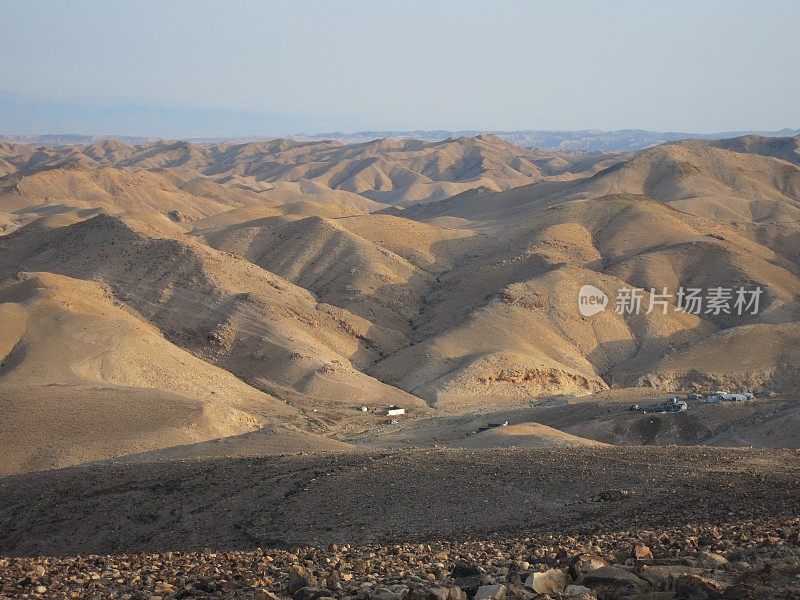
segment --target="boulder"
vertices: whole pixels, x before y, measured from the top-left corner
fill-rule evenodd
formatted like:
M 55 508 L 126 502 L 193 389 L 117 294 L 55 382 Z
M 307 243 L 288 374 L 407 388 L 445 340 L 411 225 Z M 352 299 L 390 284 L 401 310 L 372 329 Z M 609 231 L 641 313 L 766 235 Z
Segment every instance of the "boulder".
M 467 600 L 467 595 L 460 587 L 434 587 L 429 590 L 429 600 Z
M 526 580 L 524 585 L 528 588 L 540 594 L 552 595 L 558 592 L 562 592 L 569 582 L 567 575 L 561 569 L 550 569 L 545 571 L 532 573 Z
M 683 600 L 715 600 L 721 598 L 726 590 L 730 585 L 726 582 L 710 576 L 688 575 L 683 575 L 674 580 L 674 588 L 677 597 Z
M 288 592 L 293 595 L 297 591 L 305 587 L 316 587 L 318 583 L 316 578 L 308 569 L 301 565 L 293 565 L 290 569 L 288 575 L 289 582 L 288 585 Z
M 701 575 L 706 571 L 696 567 L 692 567 L 684 565 L 646 565 L 641 568 L 640 576 L 646 580 L 654 587 L 663 587 L 670 578 L 674 579 L 680 576 L 694 574 Z
M 651 550 L 648 546 L 641 544 L 636 544 L 634 548 L 633 554 L 634 558 L 641 560 L 646 559 L 652 559 L 653 555 Z
M 330 592 L 327 590 L 311 586 L 306 586 L 295 591 L 292 595 L 293 600 L 316 600 L 323 597 L 329 596 Z
M 574 577 L 578 577 L 582 574 L 587 573 L 606 566 L 610 566 L 610 563 L 602 557 L 595 555 L 585 554 L 580 556 L 579 556 L 571 566 L 571 571 Z
M 507 589 L 505 585 L 499 584 L 493 585 L 485 585 L 478 588 L 473 600 L 505 600 L 507 593 Z
M 467 563 L 456 563 L 451 570 L 451 577 L 458 579 L 459 578 L 465 578 L 479 576 L 481 572 L 478 567 L 473 564 Z
M 457 587 L 465 592 L 467 596 L 472 598 L 476 594 L 478 589 L 484 582 L 482 581 L 480 576 L 474 576 L 472 577 L 468 577 L 456 579 L 454 582 Z
M 713 569 L 724 569 L 728 566 L 729 562 L 725 557 L 719 554 L 711 552 L 701 552 L 698 557 L 698 564 L 702 567 Z
M 450 592 L 449 588 L 441 587 L 434 587 L 429 590 L 429 596 L 430 600 L 448 600 Z
M 627 596 L 650 590 L 650 584 L 629 571 L 618 567 L 602 567 L 584 575 L 578 583 L 599 592 L 597 596 Z
M 449 588 L 449 594 L 447 600 L 467 600 L 467 595 L 465 591 L 458 587 L 453 587 Z
M 389 589 L 385 587 L 378 586 L 371 590 L 368 595 L 369 600 L 400 600 L 399 596 Z

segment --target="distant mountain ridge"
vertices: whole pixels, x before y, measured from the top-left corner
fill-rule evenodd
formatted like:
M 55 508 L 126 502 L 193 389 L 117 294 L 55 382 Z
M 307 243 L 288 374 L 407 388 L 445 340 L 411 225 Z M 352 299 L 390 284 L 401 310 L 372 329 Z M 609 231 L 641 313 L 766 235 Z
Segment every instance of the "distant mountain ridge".
M 750 135 L 756 135 L 768 137 L 789 137 L 799 135 L 800 129 L 794 130 L 786 128 L 780 131 L 769 132 L 759 131 L 740 131 L 708 133 L 663 132 L 635 129 L 629 129 L 613 131 L 591 130 L 567 130 L 471 131 L 420 130 L 410 131 L 368 131 L 353 133 L 332 132 L 306 136 L 290 136 L 299 140 L 333 140 L 354 143 L 380 138 L 411 138 L 429 141 L 437 141 L 449 138 L 472 137 L 479 135 L 494 135 L 504 140 L 523 147 L 545 149 L 557 149 L 563 151 L 628 151 L 639 150 L 667 142 L 691 139 L 719 140 Z
M 711 133 L 661 132 L 651 130 L 631 129 L 613 131 L 593 130 L 535 130 L 501 131 L 477 130 L 452 131 L 448 130 L 364 131 L 350 133 L 334 132 L 266 137 L 194 138 L 189 141 L 201 144 L 216 144 L 224 141 L 235 142 L 267 141 L 282 138 L 300 141 L 340 141 L 346 143 L 359 143 L 381 139 L 416 139 L 426 141 L 440 141 L 452 138 L 494 135 L 504 140 L 525 148 L 554 149 L 565 151 L 597 151 L 614 152 L 639 150 L 664 143 L 685 140 L 718 140 L 753 135 L 768 137 L 790 137 L 800 135 L 800 129 L 785 129 L 778 131 L 736 131 Z M 88 144 L 108 139 L 130 144 L 152 143 L 166 138 L 111 135 L 44 134 L 40 135 L 0 135 L 0 141 L 28 144 L 59 145 Z

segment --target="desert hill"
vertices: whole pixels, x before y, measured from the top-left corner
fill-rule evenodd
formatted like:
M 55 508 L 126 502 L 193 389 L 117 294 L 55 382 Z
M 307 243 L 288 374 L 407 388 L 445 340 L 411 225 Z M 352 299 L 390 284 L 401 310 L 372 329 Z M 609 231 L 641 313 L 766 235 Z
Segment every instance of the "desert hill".
M 203 145 L 186 142 L 160 142 L 134 145 L 108 140 L 84 146 L 41 147 L 0 143 L 0 174 L 27 173 L 56 168 L 87 169 L 111 166 L 127 170 L 170 171 L 188 182 L 200 177 L 241 190 L 254 192 L 286 202 L 298 199 L 313 188 L 316 194 L 343 202 L 357 202 L 355 197 L 361 197 L 362 208 L 369 206 L 365 201 L 399 205 L 441 199 L 469 189 L 485 187 L 498 191 L 549 178 L 568 179 L 595 172 L 614 161 L 613 156 L 597 153 L 545 151 L 523 149 L 494 136 L 485 135 L 472 138 L 459 138 L 433 142 L 385 139 L 347 145 L 332 141 L 300 142 L 285 139 L 241 144 L 226 143 Z
M 209 181 L 184 181 L 174 174 L 143 171 L 132 172 L 108 167 L 82 170 L 57 168 L 39 171 L 29 175 L 16 175 L 3 178 L 0 190 L 4 205 L 14 211 L 58 204 L 65 207 L 102 209 L 108 212 L 122 212 L 144 210 L 169 214 L 181 215 L 181 219 L 191 220 L 218 213 L 228 208 L 256 203 L 253 195 L 224 187 Z
M 393 430 L 382 409 L 393 403 L 406 408 L 405 419 L 509 410 L 555 396 L 581 398 L 631 385 L 659 389 L 747 388 L 763 394 L 797 386 L 795 359 L 800 308 L 800 168 L 792 158 L 797 139 L 696 141 L 666 144 L 629 156 L 557 154 L 522 149 L 490 136 L 440 141 L 378 140 L 362 143 L 276 141 L 243 144 L 160 142 L 131 145 L 106 140 L 88 146 L 38 147 L 3 144 L 0 188 L 0 287 L 18 290 L 20 272 L 53 279 L 46 285 L 87 291 L 83 302 L 72 302 L 76 324 L 102 321 L 91 308 L 110 306 L 131 320 L 126 333 L 107 338 L 113 371 L 78 369 L 88 351 L 79 328 L 58 325 L 58 305 L 29 298 L 0 304 L 15 319 L 29 311 L 54 331 L 53 337 L 22 328 L 9 329 L 9 349 L 25 336 L 25 352 L 0 369 L 0 388 L 19 390 L 29 380 L 32 406 L 67 381 L 95 409 L 103 386 L 134 388 L 149 419 L 163 406 L 165 423 L 176 423 L 172 439 L 137 425 L 115 446 L 104 446 L 86 430 L 48 452 L 27 442 L 12 471 L 145 450 L 169 457 L 239 453 L 251 455 L 301 447 L 338 449 L 377 442 L 368 432 Z M 740 287 L 764 291 L 756 314 L 681 313 L 674 295 L 679 287 Z M 489 445 L 554 445 L 608 438 L 578 429 L 561 434 L 559 424 L 531 419 L 513 429 L 469 441 Z M 644 288 L 641 314 L 617 313 L 611 306 L 591 318 L 577 311 L 577 291 L 587 283 L 605 292 L 613 304 L 622 288 Z M 220 398 L 180 387 L 186 378 L 203 382 L 203 370 L 237 384 Z M 647 312 L 651 288 L 672 294 L 665 304 Z M 11 426 L 27 430 L 31 419 L 15 404 Z M 117 391 L 107 394 L 110 419 L 125 406 Z M 56 347 L 69 349 L 63 362 L 46 363 Z M 191 358 L 185 378 L 168 373 L 183 366 Z M 81 435 L 89 452 L 76 455 Z M 97 383 L 112 371 L 119 380 Z M 151 347 L 173 359 L 142 351 Z M 43 420 L 56 423 L 55 411 Z
M 737 152 L 757 154 L 781 159 L 796 164 L 800 164 L 800 136 L 790 137 L 778 137 L 774 138 L 755 135 L 749 135 L 738 137 L 708 142 L 708 145 Z M 698 145 L 702 142 L 692 142 Z
M 654 360 L 722 328 L 755 322 L 793 322 L 799 318 L 797 265 L 745 237 L 642 196 L 609 196 L 592 200 L 568 202 L 513 221 L 507 232 L 507 247 L 472 260 L 440 277 L 422 313 L 426 320 L 418 330 L 419 343 L 380 362 L 371 372 L 426 398 L 441 397 L 443 393 L 461 401 L 472 395 L 492 398 L 496 403 L 503 394 L 518 394 L 517 400 L 546 392 L 567 393 L 597 391 L 605 386 L 601 378 L 614 382 L 631 381 L 632 373 L 644 374 Z M 628 317 L 606 312 L 590 320 L 580 316 L 574 308 L 579 287 L 588 283 L 604 290 L 614 299 L 619 288 L 630 286 L 676 289 L 678 285 L 704 287 L 739 285 L 749 288 L 759 286 L 766 290 L 759 316 L 686 315 L 673 311 Z
M 602 446 L 602 443 L 568 434 L 548 426 L 530 422 L 521 424 L 492 428 L 485 431 L 476 433 L 457 444 L 458 447 L 473 448 L 534 447 L 585 446 Z
M 156 325 L 173 342 L 238 375 L 255 386 L 285 399 L 301 396 L 317 397 L 318 402 L 368 402 L 384 396 L 396 402 L 414 402 L 413 398 L 361 374 L 353 365 L 370 364 L 383 352 L 388 352 L 399 343 L 395 334 L 333 306 L 319 303 L 313 294 L 249 262 L 212 249 L 192 238 L 129 218 L 102 215 L 51 231 L 25 227 L 1 239 L 2 271 L 8 275 L 20 269 L 48 271 L 80 279 L 98 280 L 111 286 L 116 298 Z M 321 392 L 332 385 L 339 389 L 333 397 Z
M 619 193 L 648 195 L 690 214 L 732 222 L 750 222 L 770 225 L 796 222 L 800 205 L 800 166 L 781 158 L 789 153 L 759 154 L 760 144 L 730 140 L 731 149 L 725 148 L 726 140 L 713 145 L 703 142 L 672 143 L 648 149 L 591 176 L 563 182 L 551 181 L 531 184 L 495 194 L 488 189 L 476 189 L 434 204 L 409 207 L 404 216 L 429 221 L 447 219 L 451 224 L 488 223 L 505 220 L 511 210 L 526 214 L 569 200 L 589 199 Z M 798 142 L 798 138 L 765 139 L 763 143 L 768 148 L 792 146 Z
M 0 341 L 0 395 L 3 399 L 4 415 L 0 444 L 4 458 L 0 472 L 56 466 L 183 443 L 197 442 L 252 431 L 271 421 L 300 422 L 296 409 L 248 386 L 228 372 L 215 367 L 167 341 L 157 329 L 115 301 L 109 289 L 101 284 L 48 273 L 19 273 L 0 284 L 0 311 L 4 325 Z

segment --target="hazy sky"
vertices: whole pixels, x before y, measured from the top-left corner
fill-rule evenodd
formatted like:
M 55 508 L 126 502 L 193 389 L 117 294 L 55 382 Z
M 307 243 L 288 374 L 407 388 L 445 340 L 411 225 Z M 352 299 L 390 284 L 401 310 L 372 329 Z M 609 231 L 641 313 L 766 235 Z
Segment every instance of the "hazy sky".
M 302 128 L 381 129 L 605 129 L 638 128 L 694 132 L 800 127 L 800 3 L 796 0 L 584 0 L 474 1 L 464 0 L 192 1 L 0 1 L 1 90 L 111 104 L 124 102 L 246 110 L 281 115 L 290 134 Z

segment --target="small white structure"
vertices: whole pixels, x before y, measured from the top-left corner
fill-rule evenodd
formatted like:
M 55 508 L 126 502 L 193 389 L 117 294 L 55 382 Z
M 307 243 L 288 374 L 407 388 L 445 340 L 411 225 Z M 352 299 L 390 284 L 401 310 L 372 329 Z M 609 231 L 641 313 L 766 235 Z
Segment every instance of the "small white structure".
M 368 412 L 368 407 L 366 405 L 362 405 L 360 408 L 360 411 L 363 412 Z
M 395 416 L 404 415 L 405 413 L 405 409 L 395 405 L 391 405 L 387 410 L 387 413 L 385 413 L 389 416 Z

